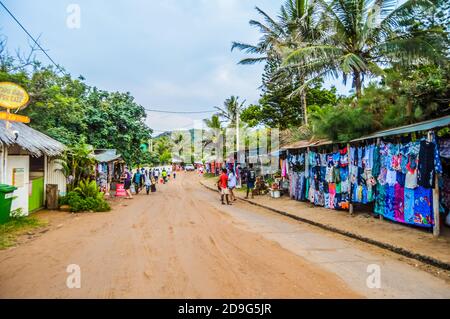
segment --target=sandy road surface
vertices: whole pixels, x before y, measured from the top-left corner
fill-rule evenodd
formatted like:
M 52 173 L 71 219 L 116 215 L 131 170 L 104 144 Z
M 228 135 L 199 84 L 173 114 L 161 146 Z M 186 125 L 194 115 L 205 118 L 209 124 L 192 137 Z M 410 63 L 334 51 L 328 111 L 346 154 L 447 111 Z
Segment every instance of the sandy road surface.
M 354 291 L 338 276 L 313 262 L 308 261 L 255 231 L 245 229 L 245 225 L 226 211 L 234 209 L 239 214 L 244 204 L 228 207 L 218 206 L 216 195 L 204 189 L 193 174 L 186 176 L 181 175 L 176 181 L 158 188 L 158 193 L 149 196 L 141 195 L 130 201 L 124 201 L 108 214 L 89 214 L 68 218 L 62 227 L 54 229 L 34 240 L 11 250 L 0 252 L 0 298 L 32 297 L 43 298 L 211 298 L 293 298 L 362 297 Z M 66 266 L 77 263 L 81 268 L 81 289 L 68 289 L 66 285 Z

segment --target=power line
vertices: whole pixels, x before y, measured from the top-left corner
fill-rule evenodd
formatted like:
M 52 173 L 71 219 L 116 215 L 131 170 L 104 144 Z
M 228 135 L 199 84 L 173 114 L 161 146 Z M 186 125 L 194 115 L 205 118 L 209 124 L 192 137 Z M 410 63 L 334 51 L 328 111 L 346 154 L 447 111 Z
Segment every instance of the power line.
M 36 45 L 46 56 L 56 67 L 60 72 L 64 74 L 65 73 L 61 68 L 50 56 L 41 46 L 37 41 L 27 30 L 14 15 L 3 3 L 4 2 L 0 1 L 0 4 L 6 11 L 22 29 L 32 40 Z
M 216 110 L 204 111 L 167 111 L 151 109 L 145 109 L 146 111 L 155 113 L 159 113 L 176 114 L 199 114 L 212 113 L 217 112 Z

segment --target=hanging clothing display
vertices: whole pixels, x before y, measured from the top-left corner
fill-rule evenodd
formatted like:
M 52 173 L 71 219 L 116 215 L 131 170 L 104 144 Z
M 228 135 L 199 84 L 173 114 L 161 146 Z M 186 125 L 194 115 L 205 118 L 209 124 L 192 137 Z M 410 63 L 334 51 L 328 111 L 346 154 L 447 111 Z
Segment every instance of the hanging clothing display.
M 307 193 L 306 188 L 307 186 L 305 174 L 305 153 L 297 155 L 290 154 L 285 162 L 287 174 L 289 178 L 289 190 L 290 198 L 295 200 L 302 201 L 306 200 Z
M 344 148 L 334 153 L 325 153 L 309 152 L 309 181 L 310 185 L 309 192 L 309 198 L 310 202 L 317 206 L 321 206 L 330 209 L 348 209 L 349 205 L 349 193 L 350 189 L 349 172 L 348 149 Z
M 439 148 L 436 143 L 424 139 L 405 143 L 396 143 L 382 142 L 378 145 L 374 144 L 350 148 L 351 163 L 350 161 L 351 198 L 351 202 L 366 204 L 374 202 L 374 212 L 392 221 L 424 227 L 430 227 L 434 226 L 432 190 L 435 186 L 435 174 L 442 170 L 441 162 L 439 158 Z
M 287 177 L 289 181 L 289 194 L 292 199 L 300 201 L 308 201 L 317 206 L 337 210 L 345 210 L 349 208 L 350 202 L 355 203 L 368 204 L 373 203 L 374 213 L 395 222 L 427 228 L 431 228 L 435 225 L 433 205 L 433 189 L 439 185 L 440 197 L 440 213 L 445 214 L 450 214 L 450 139 L 441 139 L 433 134 L 429 134 L 428 138 L 415 139 L 415 135 L 400 138 L 395 141 L 389 140 L 369 143 L 365 145 L 346 147 L 331 153 L 312 150 L 294 154 L 289 153 L 286 159 L 280 162 L 283 176 Z M 440 176 L 438 185 L 436 185 L 436 175 Z

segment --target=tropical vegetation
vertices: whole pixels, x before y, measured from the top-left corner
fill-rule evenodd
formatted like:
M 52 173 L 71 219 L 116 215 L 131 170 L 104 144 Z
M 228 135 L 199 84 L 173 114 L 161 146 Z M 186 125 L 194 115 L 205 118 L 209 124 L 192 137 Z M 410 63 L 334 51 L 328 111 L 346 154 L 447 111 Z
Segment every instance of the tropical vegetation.
M 10 81 L 25 87 L 32 100 L 26 109 L 20 111 L 21 114 L 29 116 L 31 120 L 30 126 L 69 146 L 77 146 L 81 140 L 95 148 L 110 149 L 116 149 L 130 165 L 134 165 L 150 161 L 149 153 L 135 146 L 148 143 L 152 132 L 145 122 L 147 117 L 144 107 L 136 103 L 131 93 L 109 92 L 87 85 L 83 76 L 75 78 L 65 72 L 62 68 L 46 67 L 33 58 L 33 51 L 26 55 L 20 54 L 13 56 L 6 49 L 6 41 L 0 37 L 0 81 Z
M 250 25 L 259 28 L 261 35 L 258 44 L 233 43 L 232 50 L 238 49 L 249 55 L 238 63 L 245 64 L 266 63 L 262 79 L 262 94 L 258 104 L 249 106 L 242 112 L 242 119 L 251 126 L 264 125 L 305 132 L 303 138 L 324 137 L 339 141 L 344 141 L 376 130 L 442 116 L 450 113 L 449 58 L 449 34 L 450 4 L 444 0 L 407 0 L 398 5 L 395 0 L 286 0 L 275 19 L 259 8 L 255 8 L 263 21 L 250 20 Z M 339 96 L 333 86 L 329 89 L 324 88 L 324 83 L 330 84 L 340 81 L 352 83 L 353 92 L 347 96 Z
M 68 192 L 68 194 L 60 199 L 60 205 L 69 205 L 71 212 L 106 212 L 111 209 L 108 203 L 104 198 L 104 193 L 100 192 L 99 188 L 95 180 L 90 180 L 86 179 L 79 182 L 78 186 L 72 191 Z

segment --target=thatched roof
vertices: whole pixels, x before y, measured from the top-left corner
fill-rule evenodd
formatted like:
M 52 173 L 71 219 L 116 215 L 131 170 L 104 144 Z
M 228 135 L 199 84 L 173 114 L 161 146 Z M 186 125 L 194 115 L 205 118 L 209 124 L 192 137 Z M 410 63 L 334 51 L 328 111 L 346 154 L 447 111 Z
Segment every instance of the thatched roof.
M 22 123 L 14 122 L 10 122 L 10 128 L 6 130 L 6 121 L 0 120 L 0 141 L 8 146 L 17 145 L 30 153 L 33 157 L 42 157 L 44 154 L 50 157 L 55 157 L 61 155 L 67 147 L 65 145 L 34 129 Z M 15 131 L 18 132 L 18 137 L 16 141 Z

